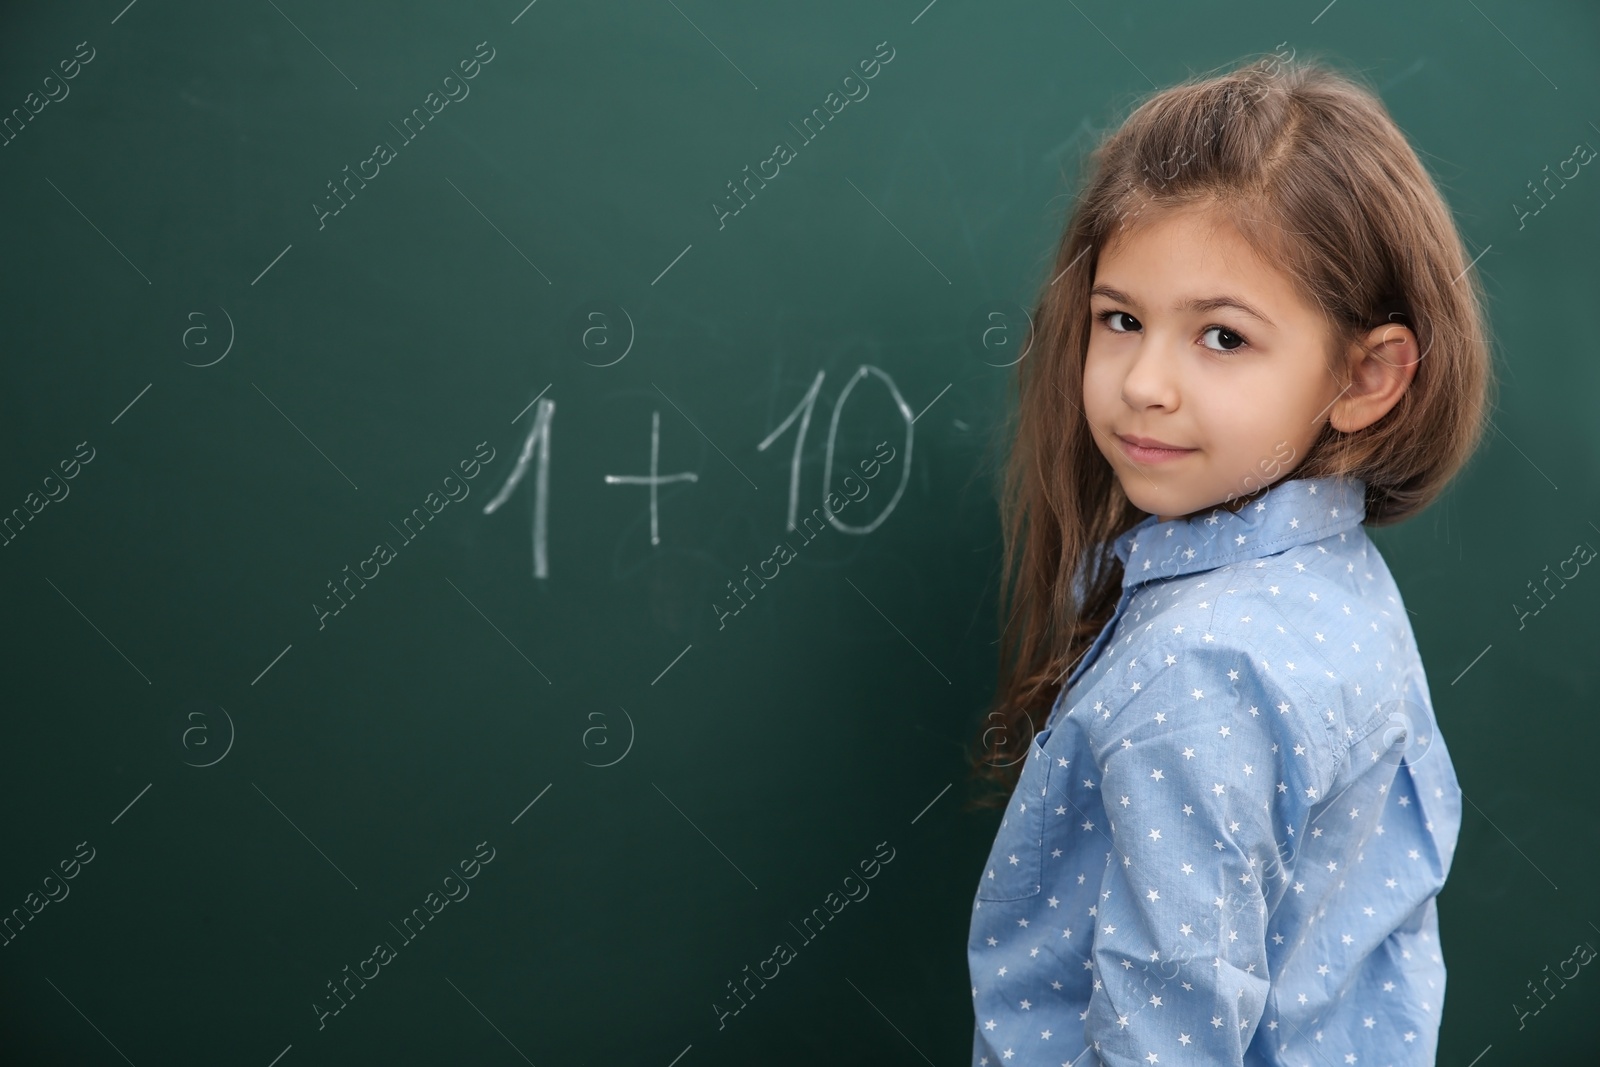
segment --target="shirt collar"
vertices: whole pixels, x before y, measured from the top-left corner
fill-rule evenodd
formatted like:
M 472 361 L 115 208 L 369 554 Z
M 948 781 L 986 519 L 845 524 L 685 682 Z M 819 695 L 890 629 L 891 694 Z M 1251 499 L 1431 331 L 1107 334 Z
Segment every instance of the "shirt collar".
M 1124 565 L 1123 586 L 1126 590 L 1147 581 L 1205 571 L 1234 562 L 1258 558 L 1347 531 L 1365 521 L 1365 482 L 1354 477 L 1326 477 L 1311 479 L 1286 479 L 1272 485 L 1258 498 L 1235 513 L 1222 506 L 1162 522 L 1152 514 L 1114 540 L 1114 551 Z

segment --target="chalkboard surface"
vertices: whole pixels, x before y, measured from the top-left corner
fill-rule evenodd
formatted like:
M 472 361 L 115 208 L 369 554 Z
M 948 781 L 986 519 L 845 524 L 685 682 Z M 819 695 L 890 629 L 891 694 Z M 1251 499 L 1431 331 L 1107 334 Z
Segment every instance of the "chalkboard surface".
M 963 761 L 994 683 L 999 529 L 992 485 L 1009 380 L 1084 154 L 1143 92 L 1283 46 L 1369 76 L 1440 181 L 1490 287 L 1502 391 L 1486 447 L 1450 493 L 1419 519 L 1375 534 L 1406 596 L 1468 805 L 1453 874 L 1439 902 L 1450 977 L 1440 1062 L 1589 1063 L 1600 979 L 1549 980 L 1577 942 L 1596 939 L 1596 578 L 1540 585 L 1579 542 L 1600 545 L 1592 314 L 1600 191 L 1592 174 L 1545 182 L 1579 143 L 1596 144 L 1597 12 L 1575 4 L 1028 3 L 310 3 L 300 0 L 8 3 L 0 24 L 0 185 L 6 206 L 1 575 L 6 609 L 0 1060 L 25 1064 L 640 1063 L 966 1063 L 973 1026 L 964 948 L 971 899 L 999 814 L 971 808 Z

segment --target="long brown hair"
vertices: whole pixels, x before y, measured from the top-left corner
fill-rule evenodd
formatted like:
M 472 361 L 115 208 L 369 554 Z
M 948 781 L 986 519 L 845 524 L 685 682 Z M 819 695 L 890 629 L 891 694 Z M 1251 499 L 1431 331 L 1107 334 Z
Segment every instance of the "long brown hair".
M 976 751 L 967 748 L 971 776 L 993 787 L 967 799 L 969 809 L 1003 803 L 1029 745 L 1070 672 L 1108 621 L 1121 594 L 1122 568 L 1111 547 L 1114 539 L 1146 516 L 1130 503 L 1092 438 L 1081 406 L 1090 294 L 1099 253 L 1129 227 L 1169 209 L 1202 203 L 1223 211 L 1258 255 L 1287 272 L 1299 290 L 1323 309 L 1330 328 L 1330 373 L 1342 374 L 1333 358 L 1375 326 L 1396 321 L 1412 327 L 1422 354 L 1413 380 L 1393 409 L 1372 425 L 1348 435 L 1327 426 L 1288 477 L 1354 476 L 1366 482 L 1366 523 L 1380 526 L 1410 517 L 1433 500 L 1470 457 L 1482 434 L 1493 381 L 1481 285 L 1439 190 L 1372 88 L 1319 62 L 1268 57 L 1215 77 L 1196 78 L 1151 95 L 1088 155 L 1088 172 L 1035 305 L 1033 352 L 1017 364 L 1016 408 L 1000 433 L 1011 442 L 998 485 L 1004 541 L 999 602 L 1001 629 L 999 679 Z

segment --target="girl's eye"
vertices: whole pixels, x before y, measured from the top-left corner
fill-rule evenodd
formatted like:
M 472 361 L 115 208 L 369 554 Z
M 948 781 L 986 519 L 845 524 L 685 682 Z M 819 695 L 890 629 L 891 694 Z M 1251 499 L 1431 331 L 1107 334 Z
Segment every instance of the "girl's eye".
M 1217 326 L 1207 327 L 1201 337 L 1214 333 L 1218 334 L 1217 341 L 1220 348 L 1214 348 L 1210 345 L 1204 346 L 1215 351 L 1233 351 L 1248 344 L 1247 340 L 1240 334 L 1225 327 Z
M 1137 319 L 1127 313 L 1115 310 L 1107 310 L 1097 313 L 1095 317 L 1115 332 L 1133 332 L 1140 328 L 1140 324 Z M 1113 325 L 1119 318 L 1126 321 L 1126 325 Z

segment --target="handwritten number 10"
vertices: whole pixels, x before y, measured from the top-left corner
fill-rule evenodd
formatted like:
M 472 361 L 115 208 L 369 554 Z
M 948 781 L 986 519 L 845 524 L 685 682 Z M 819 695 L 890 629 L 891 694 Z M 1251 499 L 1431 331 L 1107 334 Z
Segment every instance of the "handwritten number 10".
M 828 520 L 839 531 L 861 535 L 870 533 L 887 518 L 902 496 L 910 476 L 913 438 L 913 415 L 908 405 L 890 376 L 877 367 L 861 365 L 846 385 L 834 404 L 826 445 L 825 464 L 821 495 Z M 900 481 L 891 499 L 875 519 L 863 526 L 841 522 L 827 507 L 826 502 L 833 469 L 836 438 L 841 412 L 848 397 L 857 384 L 869 375 L 875 375 L 884 382 L 905 423 L 905 460 Z M 810 421 L 826 372 L 820 370 L 805 395 L 784 421 L 756 447 L 763 452 L 799 418 L 800 422 L 790 465 L 791 475 L 788 498 L 787 529 L 795 529 L 800 481 L 801 456 Z

